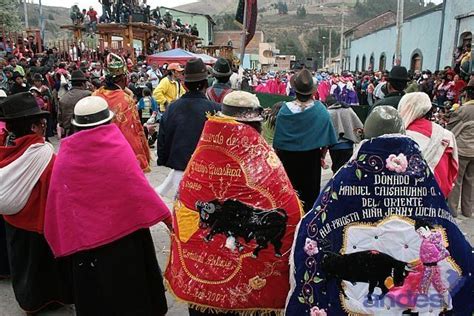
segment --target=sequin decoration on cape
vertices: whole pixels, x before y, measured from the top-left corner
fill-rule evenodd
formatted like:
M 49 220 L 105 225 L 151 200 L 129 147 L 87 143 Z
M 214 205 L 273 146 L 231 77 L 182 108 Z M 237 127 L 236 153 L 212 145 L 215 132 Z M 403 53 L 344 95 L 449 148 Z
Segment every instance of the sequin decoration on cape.
M 150 166 L 150 152 L 147 141 L 145 136 L 143 127 L 140 122 L 137 108 L 133 99 L 121 89 L 113 90 L 108 90 L 103 87 L 96 91 L 93 95 L 102 97 L 107 101 L 110 110 L 114 112 L 115 114 L 113 121 L 119 128 L 124 135 L 134 152 L 142 170 L 145 172 L 151 171 Z
M 291 288 L 287 302 L 286 315 L 291 316 L 313 315 L 316 309 L 323 310 L 329 315 L 400 315 L 408 309 L 421 315 L 437 315 L 445 309 L 454 311 L 454 315 L 470 315 L 474 309 L 474 257 L 471 246 L 458 227 L 447 206 L 437 183 L 414 141 L 405 136 L 389 135 L 365 141 L 351 159 L 329 182 L 320 195 L 313 208 L 302 220 L 297 229 L 291 260 Z
M 174 206 L 174 234 L 172 238 L 171 256 L 165 275 L 169 287 L 175 296 L 199 310 L 215 312 L 235 311 L 247 315 L 252 315 L 259 311 L 282 313 L 289 288 L 289 254 L 296 226 L 301 217 L 302 208 L 281 163 L 275 153 L 252 127 L 226 118 L 210 117 L 206 123 L 201 138 L 184 174 Z

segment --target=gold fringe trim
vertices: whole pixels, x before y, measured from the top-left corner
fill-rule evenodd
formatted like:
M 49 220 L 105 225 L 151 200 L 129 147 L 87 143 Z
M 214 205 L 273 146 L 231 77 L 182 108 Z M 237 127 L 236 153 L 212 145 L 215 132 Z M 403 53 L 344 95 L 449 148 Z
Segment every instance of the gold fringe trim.
M 256 308 L 248 309 L 223 309 L 188 301 L 181 298 L 174 292 L 168 280 L 164 278 L 165 287 L 175 299 L 177 301 L 181 303 L 186 304 L 190 307 L 200 312 L 207 313 L 215 314 L 222 313 L 226 313 L 230 312 L 239 314 L 239 316 L 284 316 L 285 312 L 284 309 L 276 309 L 268 308 L 254 309 Z

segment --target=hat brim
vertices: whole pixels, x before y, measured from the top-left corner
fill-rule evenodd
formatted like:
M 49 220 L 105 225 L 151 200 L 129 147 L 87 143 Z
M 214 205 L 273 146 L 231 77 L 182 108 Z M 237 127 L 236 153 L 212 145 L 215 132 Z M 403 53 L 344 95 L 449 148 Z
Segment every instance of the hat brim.
M 233 75 L 231 74 L 233 73 L 231 69 L 226 73 L 224 73 L 216 71 L 213 67 L 211 71 L 212 73 L 215 77 L 225 77 Z
M 50 112 L 48 111 L 44 111 L 40 110 L 42 111 L 33 114 L 27 115 L 21 115 L 9 117 L 4 117 L 0 116 L 0 121 L 5 121 L 3 122 L 16 120 L 18 119 L 22 119 L 30 117 L 42 116 L 46 116 L 50 115 Z
M 109 115 L 107 118 L 96 122 L 85 124 L 78 123 L 75 119 L 72 119 L 71 124 L 77 127 L 91 127 L 98 126 L 112 120 L 114 116 L 114 114 L 113 112 L 109 110 Z
M 264 119 L 263 117 L 249 118 L 244 118 L 231 116 L 224 114 L 221 112 L 217 112 L 216 116 L 224 118 L 232 119 L 239 122 L 260 122 L 264 121 Z
M 296 87 L 295 83 L 296 77 L 296 75 L 294 75 L 290 80 L 291 87 L 295 90 L 296 93 L 303 95 L 310 95 L 314 94 L 317 90 L 317 87 L 314 83 L 310 91 L 302 91 Z

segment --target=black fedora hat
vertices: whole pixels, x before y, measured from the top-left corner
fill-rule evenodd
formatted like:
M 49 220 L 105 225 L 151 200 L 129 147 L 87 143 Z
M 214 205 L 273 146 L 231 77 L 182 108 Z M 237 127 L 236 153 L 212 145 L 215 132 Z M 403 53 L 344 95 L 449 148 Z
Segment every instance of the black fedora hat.
M 212 69 L 212 73 L 213 73 L 215 77 L 224 77 L 231 76 L 232 74 L 232 70 L 228 61 L 222 57 L 217 60 Z
M 71 73 L 71 81 L 87 81 L 87 79 L 83 72 L 80 70 L 76 70 Z
M 311 95 L 315 92 L 317 88 L 315 84 L 314 83 L 313 78 L 311 72 L 307 69 L 302 69 L 302 70 L 297 73 L 298 74 L 293 75 L 290 81 L 291 85 L 295 90 L 295 92 L 296 92 L 302 95 Z
M 184 71 L 184 81 L 187 82 L 197 82 L 201 81 L 209 79 L 208 78 L 208 74 L 207 69 L 203 61 L 199 58 L 191 58 L 186 64 Z
M 38 105 L 34 96 L 29 92 L 24 92 L 12 95 L 4 99 L 4 100 L 0 105 L 0 121 L 7 121 L 29 117 L 38 116 L 45 116 L 49 114 L 49 112 L 41 110 Z
M 402 66 L 394 66 L 391 70 L 389 74 L 388 80 L 391 81 L 409 81 L 408 72 L 406 68 Z
M 15 79 L 20 77 L 22 78 L 24 77 L 20 72 L 16 71 L 14 71 L 12 77 L 13 80 L 17 80 Z

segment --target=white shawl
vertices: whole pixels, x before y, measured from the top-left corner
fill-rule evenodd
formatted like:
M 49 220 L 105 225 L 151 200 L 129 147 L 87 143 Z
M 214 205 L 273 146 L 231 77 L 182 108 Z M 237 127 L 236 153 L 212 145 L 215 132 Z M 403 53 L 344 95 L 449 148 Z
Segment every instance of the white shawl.
M 25 206 L 30 196 L 33 189 L 41 176 L 53 157 L 54 150 L 52 145 L 48 143 L 38 143 L 32 145 L 17 159 L 8 165 L 0 169 L 0 214 L 7 215 L 14 215 L 21 211 Z

